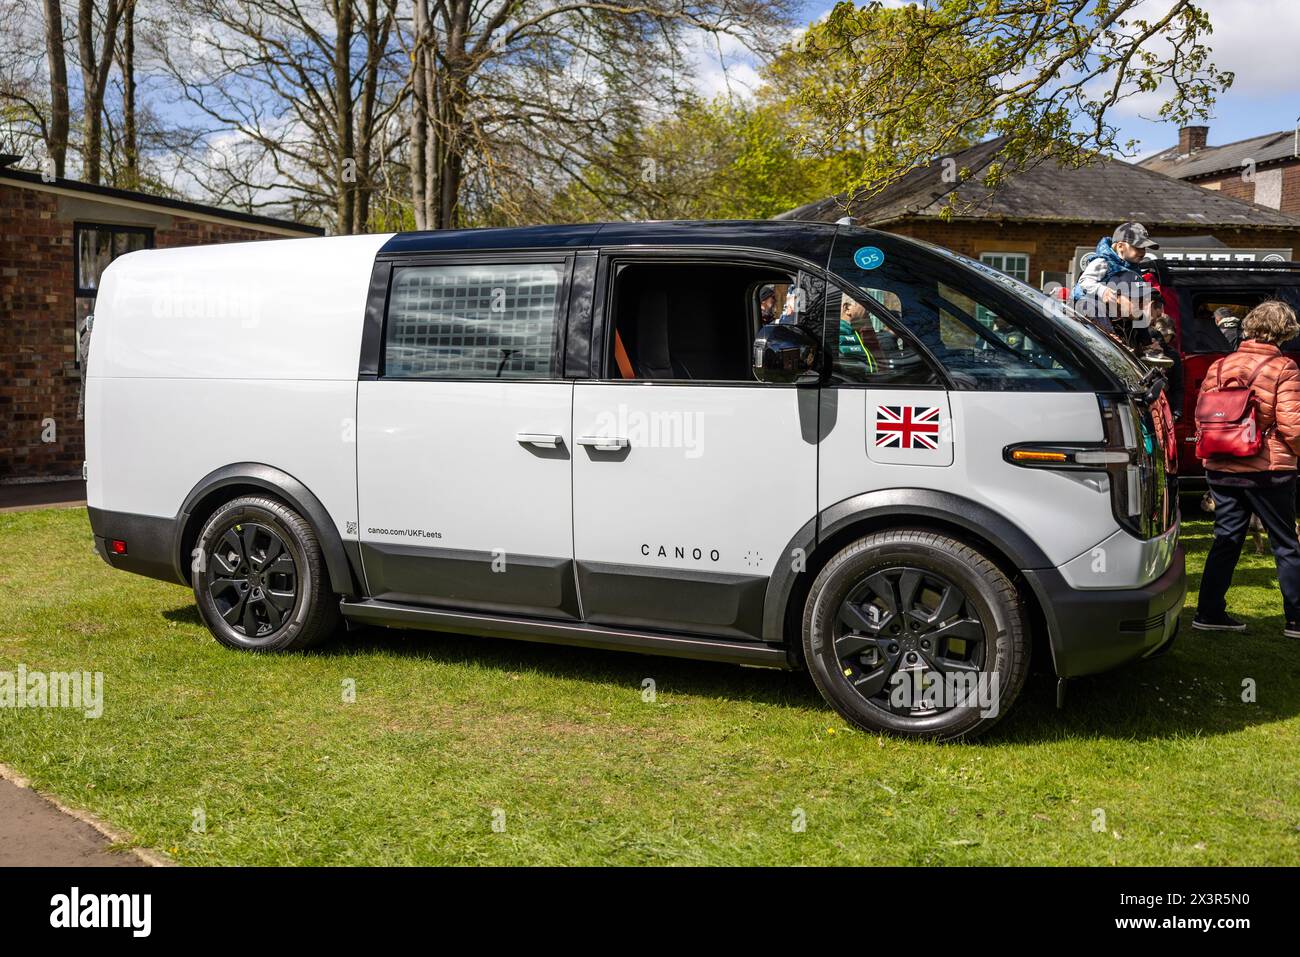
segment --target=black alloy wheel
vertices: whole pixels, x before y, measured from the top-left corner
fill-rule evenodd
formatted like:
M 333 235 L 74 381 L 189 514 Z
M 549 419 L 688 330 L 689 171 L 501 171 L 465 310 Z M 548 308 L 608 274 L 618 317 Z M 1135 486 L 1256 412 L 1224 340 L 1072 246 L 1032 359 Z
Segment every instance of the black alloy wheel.
M 196 602 L 206 625 L 220 643 L 241 650 L 284 651 L 308 648 L 334 635 L 340 622 L 339 597 L 333 592 L 318 536 L 309 522 L 287 504 L 266 496 L 250 495 L 223 504 L 210 516 L 200 532 L 193 548 L 194 563 L 191 575 Z
M 206 584 L 214 605 L 228 625 L 246 638 L 255 639 L 271 635 L 283 627 L 298 601 L 299 576 L 296 564 L 284 541 L 276 531 L 263 524 L 248 522 L 228 528 L 213 546 L 206 568 Z
M 861 582 L 841 601 L 834 642 L 835 654 L 850 685 L 872 706 L 903 715 L 932 714 L 955 706 L 952 701 L 933 707 L 918 699 L 924 681 L 954 673 L 978 676 L 984 664 L 986 644 L 984 628 L 961 588 L 946 577 L 929 570 L 908 566 L 893 566 L 874 573 Z M 901 684 L 907 689 L 903 694 L 895 693 Z
M 970 739 L 991 727 L 1013 703 L 1027 677 L 1031 639 L 1021 598 L 1010 578 L 997 563 L 971 545 L 934 529 L 904 528 L 872 532 L 847 545 L 827 561 L 811 584 L 803 615 L 804 663 L 827 702 L 850 723 L 869 732 L 944 740 Z

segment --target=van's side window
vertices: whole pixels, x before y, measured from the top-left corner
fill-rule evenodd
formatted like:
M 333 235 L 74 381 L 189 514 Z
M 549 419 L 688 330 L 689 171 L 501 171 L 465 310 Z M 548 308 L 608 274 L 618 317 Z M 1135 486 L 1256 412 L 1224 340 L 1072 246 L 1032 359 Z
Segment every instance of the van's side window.
M 972 281 L 970 268 L 936 254 L 908 250 L 882 237 L 879 247 L 837 243 L 831 258 L 831 271 L 880 301 L 886 311 L 917 339 L 946 372 L 957 389 L 988 391 L 1072 391 L 1093 389 L 1094 382 L 1071 355 L 1071 349 L 1046 319 L 1037 324 L 1025 308 L 1007 313 L 980 283 Z M 995 281 L 1010 284 L 1015 281 L 988 268 Z M 864 255 L 874 249 L 874 259 Z
M 814 336 L 819 337 L 824 282 L 816 278 L 777 267 L 735 263 L 666 262 L 616 263 L 612 300 L 613 334 L 609 343 L 608 378 L 615 379 L 756 382 L 751 366 L 753 342 L 759 327 L 772 321 L 805 325 Z
M 385 377 L 436 378 L 549 378 L 556 375 L 554 346 L 563 273 L 561 264 L 509 264 L 402 266 L 394 270 L 386 320 L 384 370 Z
M 922 354 L 893 327 L 871 312 L 863 302 L 833 286 L 827 296 L 826 321 L 833 325 L 831 382 L 881 385 L 922 386 L 939 386 L 942 382 Z M 884 290 L 862 289 L 865 293 L 895 316 L 902 307 L 897 296 Z

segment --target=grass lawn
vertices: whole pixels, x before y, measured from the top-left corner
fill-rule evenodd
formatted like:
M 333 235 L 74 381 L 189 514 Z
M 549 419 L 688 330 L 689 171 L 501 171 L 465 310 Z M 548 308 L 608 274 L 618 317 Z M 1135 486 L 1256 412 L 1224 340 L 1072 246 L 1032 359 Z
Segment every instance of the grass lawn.
M 642 656 L 414 632 L 355 632 L 325 652 L 275 657 L 226 651 L 207 636 L 186 589 L 113 571 L 94 554 L 84 510 L 0 514 L 0 670 L 103 671 L 106 709 L 98 721 L 69 710 L 0 710 L 0 758 L 66 803 L 86 808 L 183 864 L 727 864 L 1297 864 L 1300 853 L 1300 644 L 1281 638 L 1281 605 L 1270 555 L 1256 556 L 1248 543 L 1230 608 L 1250 621 L 1248 634 L 1211 637 L 1190 630 L 1187 611 L 1180 640 L 1168 656 L 1073 684 L 1065 712 L 1054 710 L 1054 680 L 1034 673 L 1015 708 L 988 737 L 972 745 L 930 745 L 875 738 L 851 731 L 823 704 L 806 676 Z M 1185 526 L 1194 590 L 1211 526 L 1194 521 Z M 1242 702 L 1243 680 L 1256 682 L 1257 702 Z M 642 701 L 645 678 L 656 681 L 657 701 Z M 343 701 L 346 679 L 355 681 L 355 703 Z M 207 830 L 191 827 L 200 808 Z

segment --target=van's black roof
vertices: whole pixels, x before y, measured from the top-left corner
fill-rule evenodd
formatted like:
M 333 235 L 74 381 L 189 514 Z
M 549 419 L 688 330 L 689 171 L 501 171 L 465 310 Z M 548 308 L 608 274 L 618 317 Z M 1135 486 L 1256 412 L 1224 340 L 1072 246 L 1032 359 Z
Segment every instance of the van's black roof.
M 824 260 L 837 227 L 828 223 L 765 220 L 749 221 L 673 221 L 534 226 L 409 232 L 397 234 L 380 250 L 380 255 L 447 251 L 555 248 L 584 248 L 596 246 L 662 246 L 685 245 L 738 246 L 776 249 L 815 260 Z

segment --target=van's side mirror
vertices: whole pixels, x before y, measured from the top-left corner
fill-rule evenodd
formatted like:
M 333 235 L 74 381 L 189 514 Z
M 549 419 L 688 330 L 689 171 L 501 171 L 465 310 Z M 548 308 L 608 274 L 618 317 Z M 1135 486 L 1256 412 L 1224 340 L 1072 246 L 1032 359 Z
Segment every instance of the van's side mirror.
M 795 324 L 772 323 L 762 327 L 753 343 L 753 369 L 755 377 L 762 382 L 785 383 L 801 382 L 806 383 L 819 381 L 816 367 L 819 348 L 817 340 L 805 329 Z

